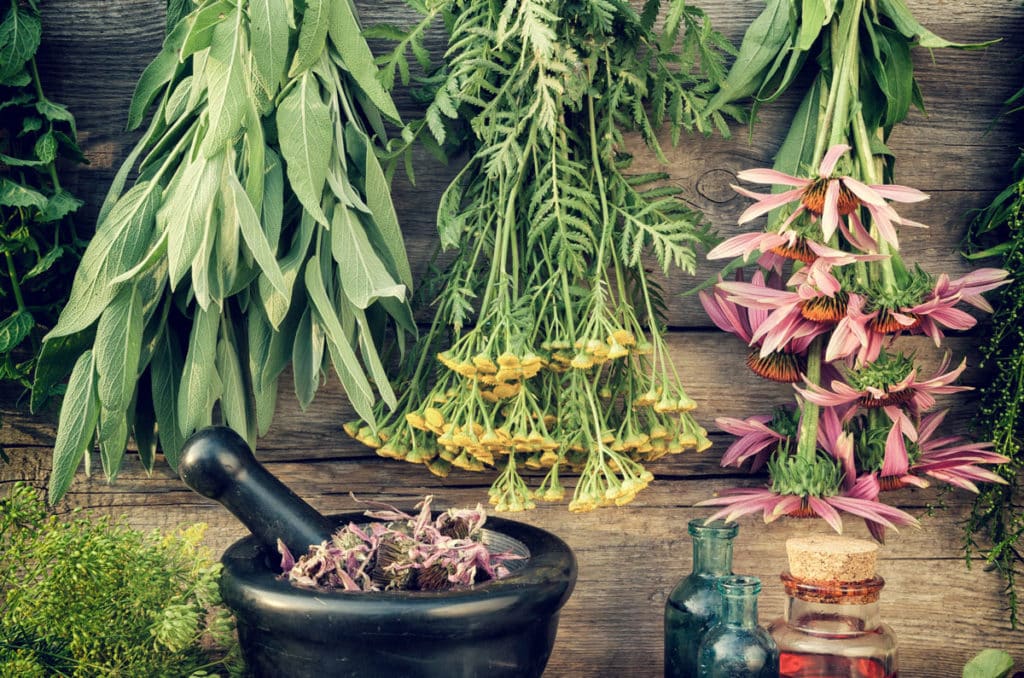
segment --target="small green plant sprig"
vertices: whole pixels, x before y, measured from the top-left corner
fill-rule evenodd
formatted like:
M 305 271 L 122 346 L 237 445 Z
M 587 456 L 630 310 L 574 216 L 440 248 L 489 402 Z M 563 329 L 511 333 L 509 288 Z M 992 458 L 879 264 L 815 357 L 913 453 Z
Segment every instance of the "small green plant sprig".
M 70 518 L 48 514 L 41 492 L 26 484 L 15 483 L 8 496 L 0 501 L 0 676 L 121 676 L 174 677 L 211 674 L 238 675 L 242 668 L 231 615 L 221 603 L 218 587 L 221 566 L 201 544 L 205 526 L 198 524 L 165 534 L 133 530 L 120 520 L 90 516 L 76 510 Z
M 407 51 L 426 69 L 435 94 L 414 134 L 427 129 L 437 143 L 446 143 L 452 127 L 464 132 L 469 161 L 443 193 L 437 218 L 441 247 L 455 255 L 423 298 L 433 306 L 434 320 L 418 359 L 406 362 L 399 405 L 390 416 L 379 412 L 380 429 L 354 422 L 346 429 L 381 455 L 423 464 L 442 477 L 453 467 L 469 470 L 500 469 L 490 491 L 490 502 L 503 512 L 533 508 L 536 499 L 558 501 L 565 495 L 559 474 L 568 469 L 581 474 L 568 509 L 580 511 L 630 502 L 653 478 L 643 464 L 667 454 L 710 447 L 706 434 L 689 413 L 697 405 L 685 392 L 665 339 L 664 300 L 647 267 L 656 259 L 663 272 L 695 270 L 695 249 L 711 239 L 702 215 L 681 201 L 663 173 L 631 174 L 626 133 L 634 132 L 663 160 L 657 129 L 665 125 L 674 144 L 684 132 L 727 130 L 721 113 L 706 119 L 698 114 L 724 73 L 722 57 L 731 48 L 699 9 L 681 0 L 665 3 L 665 24 L 654 28 L 663 3 L 651 0 L 638 13 L 629 3 L 613 0 L 526 2 L 409 1 L 425 18 L 410 30 L 372 29 L 371 35 L 397 41 L 397 48 L 380 59 L 384 77 L 410 80 Z M 441 15 L 450 36 L 443 66 L 433 72 L 422 39 L 426 27 Z M 525 468 L 545 472 L 539 486 L 530 489 L 521 474 Z
M 63 187 L 58 172 L 58 159 L 85 162 L 76 140 L 77 133 L 74 118 L 66 108 L 46 97 L 35 59 L 41 41 L 42 29 L 37 0 L 6 2 L 0 10 L 0 381 L 14 383 L 28 390 L 44 332 L 53 326 L 70 287 L 67 282 L 84 244 L 77 236 L 69 216 L 83 204 Z
M 53 502 L 66 492 L 76 471 L 96 440 L 105 474 L 112 480 L 120 469 L 129 435 L 134 437 L 145 468 L 153 466 L 157 441 L 172 468 L 186 437 L 218 416 L 251 444 L 270 427 L 276 405 L 278 377 L 290 362 L 299 405 L 308 406 L 331 365 L 359 416 L 372 420 L 374 403 L 396 404 L 377 349 L 379 334 L 388 323 L 416 332 L 407 300 L 412 280 L 387 180 L 376 153 L 386 136 L 385 121 L 400 122 L 393 102 L 376 77 L 377 70 L 349 0 L 307 0 L 302 4 L 272 0 L 204 0 L 169 31 L 161 52 L 141 75 L 128 112 L 128 128 L 137 128 L 152 107 L 151 123 L 116 174 L 58 323 L 46 337 L 35 375 L 32 404 L 71 371 L 58 426 L 49 491 Z
M 1017 578 L 1024 564 L 1024 498 L 1021 493 L 1021 474 L 1024 470 L 1024 326 L 1021 320 L 1024 315 L 1024 150 L 1012 170 L 1012 181 L 972 223 L 967 236 L 966 248 L 971 259 L 999 257 L 1002 267 L 1010 273 L 1012 280 L 993 300 L 993 312 L 987 342 L 982 347 L 982 368 L 987 368 L 991 376 L 980 389 L 980 406 L 974 422 L 978 436 L 994 442 L 994 450 L 1011 460 L 996 470 L 1006 484 L 987 484 L 977 497 L 965 526 L 964 544 L 969 563 L 973 554 L 982 554 L 988 564 L 996 569 L 1005 581 L 1006 601 L 1011 624 L 1015 629 L 1020 622 L 1021 594 Z

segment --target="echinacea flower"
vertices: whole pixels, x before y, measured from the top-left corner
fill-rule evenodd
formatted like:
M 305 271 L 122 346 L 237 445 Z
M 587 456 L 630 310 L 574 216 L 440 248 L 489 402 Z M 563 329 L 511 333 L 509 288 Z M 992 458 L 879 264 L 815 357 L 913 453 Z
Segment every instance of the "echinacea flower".
M 741 306 L 729 300 L 727 292 L 718 285 L 710 293 L 702 291 L 698 294 L 702 305 L 709 317 L 720 330 L 736 335 L 752 348 L 745 363 L 755 374 L 769 380 L 785 383 L 795 383 L 799 381 L 804 370 L 804 356 L 811 341 L 828 328 L 806 322 L 792 329 L 792 337 L 776 348 L 766 349 L 761 339 L 760 327 L 770 315 L 767 310 Z M 751 285 L 763 289 L 767 287 L 763 274 L 759 271 L 753 275 Z
M 890 455 L 887 447 L 894 445 L 900 448 L 894 458 L 904 457 L 910 461 L 903 468 L 882 469 L 879 481 L 883 490 L 897 489 L 908 485 L 925 486 L 929 483 L 919 476 L 925 475 L 940 481 L 977 493 L 976 481 L 1006 484 L 1005 480 L 997 474 L 976 464 L 1001 464 L 1010 462 L 1008 457 L 992 451 L 993 442 L 972 442 L 961 436 L 953 435 L 936 438 L 935 434 L 949 411 L 945 410 L 924 416 L 917 428 L 917 442 L 911 441 L 910 451 L 906 449 L 907 440 L 901 435 L 886 441 L 886 456 Z M 900 428 L 894 424 L 893 430 Z
M 759 415 L 741 419 L 726 417 L 716 418 L 715 422 L 722 430 L 737 437 L 723 455 L 720 466 L 740 466 L 749 459 L 753 459 L 749 470 L 755 471 L 761 468 L 778 446 L 789 439 L 795 434 L 798 423 L 791 409 L 779 407 L 773 415 Z
M 764 168 L 742 171 L 737 175 L 739 179 L 753 183 L 791 186 L 796 188 L 776 194 L 761 194 L 735 186 L 734 190 L 757 201 L 745 210 L 738 222 L 742 224 L 790 202 L 799 201 L 799 205 L 786 220 L 784 227 L 805 211 L 815 218 L 820 218 L 823 240 L 830 240 L 839 226 L 841 217 L 850 217 L 857 222 L 846 232 L 854 236 L 866 231 L 856 217 L 857 208 L 863 207 L 867 209 L 884 240 L 898 250 L 898 239 L 893 224 L 924 226 L 900 216 L 887 202 L 913 203 L 928 199 L 927 195 L 915 189 L 895 184 L 867 185 L 850 176 L 833 176 L 839 159 L 851 148 L 843 143 L 830 148 L 820 163 L 817 176 L 813 178 L 796 177 L 776 170 Z M 862 245 L 867 244 L 862 238 L 857 238 Z

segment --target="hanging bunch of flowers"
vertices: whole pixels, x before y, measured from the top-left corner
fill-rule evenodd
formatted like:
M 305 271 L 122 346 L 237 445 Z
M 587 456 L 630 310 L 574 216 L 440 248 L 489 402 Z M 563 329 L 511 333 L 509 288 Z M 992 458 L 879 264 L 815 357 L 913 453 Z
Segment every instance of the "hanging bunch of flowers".
M 882 492 L 910 485 L 920 487 L 938 481 L 977 492 L 976 482 L 1003 482 L 1001 477 L 980 465 L 1007 462 L 990 444 L 937 433 L 948 411 L 936 409 L 937 397 L 968 389 L 956 382 L 967 366 L 947 354 L 936 369 L 928 369 L 900 336 L 925 335 L 940 347 L 946 331 L 970 329 L 977 321 L 965 308 L 992 311 L 982 295 L 1006 283 L 1006 271 L 984 268 L 954 279 L 945 274 L 935 275 L 905 261 L 899 251 L 899 231 L 905 227 L 925 227 L 897 212 L 894 203 L 908 205 L 928 199 L 921 191 L 892 183 L 892 155 L 884 144 L 894 125 L 905 117 L 917 87 L 908 53 L 915 43 L 931 47 L 956 46 L 921 28 L 900 2 L 847 1 L 823 4 L 824 27 L 809 37 L 808 2 L 791 35 L 777 47 L 791 50 L 793 74 L 814 44 L 821 47 L 820 68 L 772 168 L 739 172 L 740 182 L 773 186 L 770 194 L 734 187 L 741 194 L 756 201 L 739 218 L 741 225 L 769 214 L 767 229 L 733 236 L 712 250 L 707 257 L 757 263 L 757 271 L 746 281 L 741 267 L 735 280 L 722 280 L 710 291 L 701 293 L 701 302 L 716 326 L 749 344 L 748 367 L 764 378 L 793 384 L 796 404 L 745 419 L 722 418 L 716 423 L 738 438 L 724 454 L 722 465 L 768 468 L 768 487 L 727 490 L 701 504 L 719 507 L 713 518 L 759 513 L 769 522 L 782 516 L 819 517 L 841 532 L 843 512 L 864 518 L 871 533 L 882 541 L 885 528 L 916 523 L 914 517 L 881 501 Z M 748 71 L 734 68 L 729 77 L 738 96 L 764 89 Z M 759 22 L 771 21 L 772 1 Z M 749 32 L 738 63 L 751 47 Z
M 455 253 L 438 279 L 421 287 L 435 320 L 397 382 L 403 395 L 393 414 L 379 413 L 380 428 L 353 422 L 346 430 L 384 456 L 422 464 L 442 477 L 452 469 L 500 468 L 489 497 L 498 510 L 532 509 L 536 500 L 559 501 L 565 493 L 560 474 L 567 470 L 581 473 L 569 509 L 580 511 L 630 502 L 653 478 L 643 464 L 668 454 L 710 447 L 705 431 L 689 413 L 697 405 L 684 391 L 664 338 L 664 302 L 645 255 L 656 257 L 665 273 L 676 268 L 693 273 L 696 246 L 709 241 L 703 217 L 676 198 L 677 189 L 654 184 L 668 175 L 631 173 L 623 135 L 634 130 L 661 157 L 655 129 L 665 123 L 676 141 L 683 132 L 725 126 L 719 113 L 709 121 L 697 115 L 724 72 L 721 51 L 729 47 L 699 10 L 680 0 L 667 3 L 667 20 L 659 30 L 654 27 L 661 2 L 648 2 L 639 13 L 627 3 L 443 1 L 422 4 L 423 22 L 410 30 L 382 29 L 379 35 L 399 41 L 398 49 L 383 59 L 383 72 L 408 76 L 407 47 L 423 64 L 422 31 L 441 14 L 451 35 L 443 67 L 430 78 L 436 92 L 421 126 L 438 144 L 464 133 L 470 160 L 444 192 L 437 216 L 441 246 Z M 526 469 L 544 472 L 539 485 L 530 488 L 521 474 Z

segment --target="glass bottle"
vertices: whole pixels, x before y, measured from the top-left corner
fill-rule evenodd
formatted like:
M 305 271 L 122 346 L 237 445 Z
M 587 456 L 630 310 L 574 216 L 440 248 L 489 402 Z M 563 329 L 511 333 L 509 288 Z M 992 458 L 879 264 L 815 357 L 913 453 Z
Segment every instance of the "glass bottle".
M 861 581 L 806 581 L 784 572 L 782 579 L 788 599 L 784 617 L 772 623 L 769 628 L 780 650 L 780 677 L 785 678 L 894 678 L 898 677 L 897 642 L 893 631 L 879 619 L 879 595 L 885 580 L 877 576 Z
M 779 674 L 779 653 L 775 642 L 769 633 L 758 625 L 757 598 L 762 585 L 758 578 L 749 576 L 730 576 L 718 580 L 717 588 L 723 599 L 721 615 L 718 620 L 706 633 L 701 641 L 698 654 L 699 662 L 698 678 L 776 678 Z
M 666 601 L 664 631 L 664 674 L 666 678 L 693 678 L 697 673 L 697 653 L 701 638 L 717 617 L 721 602 L 721 596 L 716 589 L 716 579 L 732 574 L 732 542 L 738 531 L 738 524 L 715 520 L 705 526 L 705 519 L 693 519 L 688 524 L 688 531 L 692 538 L 693 550 L 692 572 L 677 584 Z

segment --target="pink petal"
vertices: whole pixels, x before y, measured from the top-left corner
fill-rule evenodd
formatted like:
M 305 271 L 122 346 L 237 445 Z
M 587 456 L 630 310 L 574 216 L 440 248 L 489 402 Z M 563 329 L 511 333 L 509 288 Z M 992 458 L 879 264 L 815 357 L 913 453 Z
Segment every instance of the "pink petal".
M 852 148 L 845 144 L 835 144 L 828 149 L 819 166 L 818 170 L 820 177 L 830 177 L 833 173 L 838 160 Z
M 882 197 L 896 202 L 905 203 L 915 203 L 930 199 L 928 195 L 914 188 L 900 185 L 890 184 L 883 185 L 871 185 L 869 188 Z
M 841 180 L 844 186 L 848 188 L 863 204 L 872 206 L 883 207 L 887 204 L 882 196 L 871 186 L 869 186 L 852 177 L 844 176 Z
M 842 521 L 837 511 L 825 500 L 811 496 L 806 499 L 809 506 L 817 515 L 823 519 L 838 533 L 842 534 Z
M 821 226 L 824 239 L 827 241 L 831 239 L 838 225 L 839 218 L 838 211 L 838 201 L 840 185 L 838 181 L 830 181 L 826 190 Z
M 740 171 L 736 176 L 741 180 L 753 183 L 766 184 L 778 184 L 791 186 L 804 187 L 812 183 L 810 179 L 797 177 L 769 168 L 759 168 Z
M 786 192 L 775 194 L 760 194 L 752 192 L 747 192 L 747 197 L 757 198 L 757 202 L 746 209 L 740 216 L 738 220 L 738 224 L 743 224 L 786 204 L 799 199 L 802 195 L 804 189 L 795 189 Z

